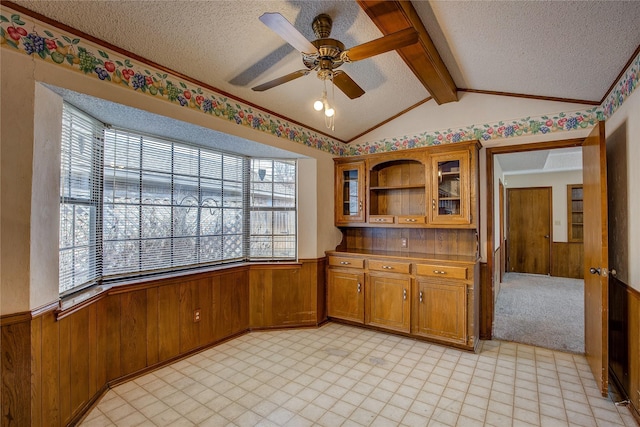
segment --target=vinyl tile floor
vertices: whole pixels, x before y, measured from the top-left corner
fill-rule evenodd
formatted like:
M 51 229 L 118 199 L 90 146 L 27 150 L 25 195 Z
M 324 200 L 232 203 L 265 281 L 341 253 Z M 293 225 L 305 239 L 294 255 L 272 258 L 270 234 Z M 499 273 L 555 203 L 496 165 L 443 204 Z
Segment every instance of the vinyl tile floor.
M 412 339 L 335 323 L 329 323 L 319 328 L 253 332 L 216 346 L 110 389 L 82 421 L 83 426 L 336 426 L 553 426 L 617 426 L 638 427 L 627 408 L 615 405 L 612 399 L 601 397 L 584 356 L 549 350 L 528 345 L 497 341 L 482 341 L 477 354 Z

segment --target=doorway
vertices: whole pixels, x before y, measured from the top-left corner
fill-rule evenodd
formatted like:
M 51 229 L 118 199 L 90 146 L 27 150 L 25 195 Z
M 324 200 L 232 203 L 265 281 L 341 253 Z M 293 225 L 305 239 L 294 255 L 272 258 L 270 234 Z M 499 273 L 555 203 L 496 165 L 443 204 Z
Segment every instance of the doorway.
M 551 233 L 552 189 L 548 187 L 530 187 L 528 188 L 511 188 L 507 190 L 507 239 L 509 243 L 507 251 L 507 271 L 512 272 L 546 275 L 550 275 Z

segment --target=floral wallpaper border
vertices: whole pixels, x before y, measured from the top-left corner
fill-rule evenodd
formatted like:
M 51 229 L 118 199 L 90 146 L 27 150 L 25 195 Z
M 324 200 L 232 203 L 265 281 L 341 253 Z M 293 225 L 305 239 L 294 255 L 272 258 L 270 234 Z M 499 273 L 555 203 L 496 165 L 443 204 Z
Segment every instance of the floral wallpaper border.
M 463 128 L 428 131 L 415 135 L 389 138 L 356 144 L 346 144 L 316 132 L 209 90 L 196 86 L 173 75 L 136 62 L 119 54 L 45 24 L 28 16 L 24 17 L 2 5 L 0 17 L 0 43 L 3 48 L 16 50 L 33 57 L 70 70 L 92 76 L 104 83 L 117 85 L 222 119 L 338 156 L 348 156 L 462 142 L 472 140 L 487 141 L 520 136 L 573 131 L 592 126 L 599 120 L 605 120 L 617 110 L 638 86 L 640 75 L 640 54 L 636 57 L 609 94 L 601 106 L 579 111 L 569 112 L 468 126 Z

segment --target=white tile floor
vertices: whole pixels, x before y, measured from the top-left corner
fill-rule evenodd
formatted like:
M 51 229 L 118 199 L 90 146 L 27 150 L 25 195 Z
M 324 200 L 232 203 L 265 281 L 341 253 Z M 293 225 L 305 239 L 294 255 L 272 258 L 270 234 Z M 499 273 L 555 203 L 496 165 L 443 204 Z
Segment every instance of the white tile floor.
M 627 408 L 615 406 L 611 400 L 601 397 L 584 356 L 565 353 L 515 343 L 485 341 L 477 354 L 392 335 L 334 323 L 315 329 L 253 332 L 200 353 L 118 386 L 108 392 L 84 420 L 83 426 L 378 426 L 604 426 L 637 426 Z

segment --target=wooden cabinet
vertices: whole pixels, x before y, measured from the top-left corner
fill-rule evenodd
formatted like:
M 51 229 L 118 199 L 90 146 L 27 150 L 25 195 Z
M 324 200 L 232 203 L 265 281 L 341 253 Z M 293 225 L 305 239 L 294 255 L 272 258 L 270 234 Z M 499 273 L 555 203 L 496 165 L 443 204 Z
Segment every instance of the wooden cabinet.
M 362 269 L 364 262 L 364 258 L 355 258 L 335 256 L 329 256 L 329 267 L 327 273 L 327 302 L 328 316 L 353 322 L 364 323 L 365 310 L 364 287 L 365 283 L 364 270 Z
M 335 221 L 336 225 L 348 225 L 354 223 L 363 223 L 365 220 L 365 161 L 357 161 L 355 162 L 336 164 L 335 191 Z
M 350 158 L 336 158 L 335 224 L 339 226 L 370 227 L 443 228 L 473 228 L 477 219 L 478 152 L 479 146 L 477 141 L 461 143 L 393 152 L 382 153 Z
M 425 167 L 421 160 L 404 159 L 386 161 L 370 166 L 369 175 L 369 197 L 368 201 L 369 223 L 400 224 L 412 225 L 425 223 L 426 207 Z
M 440 255 L 436 259 L 422 258 L 417 254 L 410 256 L 383 256 L 379 253 L 366 255 L 346 252 L 333 251 L 329 254 L 328 281 L 328 314 L 330 318 L 345 320 L 453 345 L 473 351 L 478 343 L 478 263 L 475 257 L 451 256 L 451 261 L 443 262 L 448 257 Z
M 343 238 L 336 250 L 328 252 L 327 285 L 328 318 L 353 322 L 410 336 L 439 342 L 474 351 L 478 342 L 479 306 L 478 220 L 478 153 L 480 146 L 476 140 L 467 142 L 335 159 L 336 203 L 335 224 L 342 230 Z
M 415 312 L 413 328 L 413 334 L 465 344 L 467 340 L 467 303 L 466 299 L 467 291 L 467 284 L 448 281 L 440 281 L 419 277 L 416 281 L 415 294 Z
M 391 277 L 375 274 L 370 274 L 367 281 L 365 323 L 369 325 L 404 332 L 410 332 L 410 303 L 411 279 L 402 277 Z
M 470 177 L 469 150 L 431 155 L 431 205 L 429 221 L 431 224 L 446 225 L 471 224 L 470 207 L 471 198 L 469 181 Z

